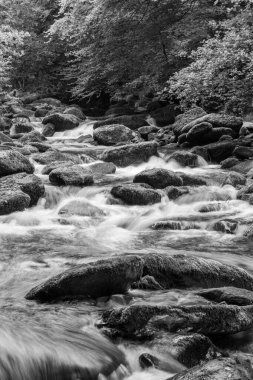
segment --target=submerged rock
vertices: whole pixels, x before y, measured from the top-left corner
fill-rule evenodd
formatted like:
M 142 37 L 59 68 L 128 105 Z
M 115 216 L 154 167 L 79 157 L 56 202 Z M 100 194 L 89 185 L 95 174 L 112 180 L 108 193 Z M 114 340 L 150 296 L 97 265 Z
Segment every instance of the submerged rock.
M 216 288 L 204 289 L 196 292 L 196 294 L 205 298 L 205 299 L 219 303 L 225 302 L 225 303 L 234 305 L 243 306 L 252 305 L 253 303 L 253 291 L 248 291 L 250 290 L 234 287 L 223 287 L 219 288 Z
M 128 306 L 124 308 L 106 311 L 103 313 L 102 318 L 98 325 L 99 328 L 107 329 L 109 335 L 132 339 L 153 339 L 166 333 L 174 333 L 178 332 L 189 333 L 198 333 L 206 335 L 223 335 L 232 334 L 251 329 L 253 325 L 253 306 L 246 306 L 242 307 L 227 305 L 211 305 L 189 306 L 157 306 L 142 304 Z
M 202 228 L 197 224 L 192 222 L 184 222 L 168 220 L 169 221 L 165 220 L 163 221 L 159 221 L 154 223 L 151 227 L 152 229 L 157 230 L 183 230 L 198 229 Z
M 61 215 L 67 215 L 69 216 L 74 215 L 81 216 L 96 217 L 100 217 L 105 215 L 105 213 L 99 208 L 90 203 L 85 200 L 80 199 L 77 199 L 70 201 L 62 207 L 60 209 L 58 213 Z
M 136 183 L 146 183 L 156 189 L 162 189 L 168 186 L 179 186 L 183 185 L 183 182 L 179 175 L 176 174 L 172 171 L 171 171 L 164 169 L 156 168 L 158 169 L 148 169 L 141 172 L 137 174 L 134 178 L 133 182 Z
M 118 294 L 127 292 L 132 283 L 140 279 L 142 272 L 142 259 L 136 256 L 127 256 L 123 258 L 115 257 L 110 259 L 102 260 L 86 264 L 80 265 L 78 267 L 72 268 L 60 274 L 55 276 L 38 286 L 34 288 L 26 295 L 26 299 L 34 299 L 46 302 L 58 299 L 59 298 L 73 298 L 80 297 L 96 298 L 105 296 L 109 296 L 113 294 Z
M 100 158 L 103 161 L 107 162 L 111 162 L 118 166 L 123 167 L 148 161 L 151 156 L 157 156 L 157 147 L 158 147 L 157 143 L 151 142 L 144 142 L 142 143 L 125 145 L 108 149 L 103 152 Z
M 34 167 L 26 157 L 20 153 L 14 150 L 2 150 L 4 151 L 0 151 L 0 177 L 4 176 L 21 172 L 32 173 L 34 172 Z
M 70 185 L 77 186 L 88 186 L 93 184 L 94 182 L 92 172 L 83 167 L 78 165 L 72 165 L 74 166 L 66 167 L 66 166 L 55 169 L 50 172 L 49 177 L 50 182 L 53 184 L 61 186 L 66 186 Z
M 221 232 L 229 234 L 235 234 L 237 230 L 238 225 L 238 221 L 229 219 L 223 219 L 225 220 L 221 220 L 214 223 L 212 227 L 215 231 Z
M 190 191 L 188 187 L 182 187 L 184 186 L 179 187 L 175 186 L 169 186 L 164 189 L 167 195 L 170 200 L 176 200 L 178 198 L 187 194 L 189 194 Z
M 127 204 L 130 205 L 146 205 L 150 204 L 159 203 L 161 200 L 161 194 L 157 191 L 144 185 L 140 184 L 122 184 L 124 185 L 119 185 L 112 188 L 111 193 L 113 196 L 122 200 Z

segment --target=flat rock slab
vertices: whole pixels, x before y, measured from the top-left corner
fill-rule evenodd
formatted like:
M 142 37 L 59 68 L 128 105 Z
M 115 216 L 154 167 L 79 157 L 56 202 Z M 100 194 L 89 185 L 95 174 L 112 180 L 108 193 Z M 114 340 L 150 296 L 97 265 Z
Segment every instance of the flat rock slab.
M 253 375 L 253 370 L 249 360 L 245 359 L 240 359 L 238 356 L 233 358 L 219 358 L 195 367 L 190 370 L 184 372 L 173 377 L 171 380 L 233 380 L 251 380 Z
M 94 298 L 115 294 L 124 293 L 128 290 L 132 283 L 140 278 L 142 273 L 142 260 L 136 256 L 129 256 L 124 258 L 115 257 L 111 259 L 102 260 L 73 268 L 53 277 L 40 285 L 32 289 L 26 296 L 27 299 L 34 299 L 45 302 L 55 300 L 59 298 L 75 298 L 77 297 Z
M 206 335 L 224 335 L 233 334 L 253 328 L 253 306 L 243 306 L 243 307 L 227 305 L 206 305 L 178 307 L 145 305 L 135 305 L 115 310 L 110 310 L 103 313 L 101 321 L 98 323 L 98 327 L 103 328 L 105 333 L 113 337 L 120 337 L 140 340 L 153 339 L 166 333 L 198 333 Z
M 245 270 L 234 266 L 221 263 L 217 261 L 192 256 L 182 255 L 174 255 L 172 256 L 160 254 L 152 254 L 143 256 L 144 263 L 143 270 L 143 276 L 150 275 L 165 289 L 178 288 L 184 289 L 191 288 L 208 288 L 229 286 L 233 286 L 250 290 L 253 290 L 253 277 Z
M 220 287 L 222 288 L 218 288 L 204 289 L 196 292 L 196 294 L 203 297 L 208 300 L 213 301 L 218 303 L 225 302 L 228 304 L 243 306 L 249 305 L 253 305 L 253 291 L 251 291 L 244 289 L 233 287 Z

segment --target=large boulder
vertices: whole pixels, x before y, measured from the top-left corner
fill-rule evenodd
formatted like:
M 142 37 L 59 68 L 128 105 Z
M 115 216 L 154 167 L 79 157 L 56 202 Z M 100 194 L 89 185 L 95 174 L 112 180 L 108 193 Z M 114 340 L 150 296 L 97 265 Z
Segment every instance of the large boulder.
M 176 116 L 176 120 L 172 127 L 173 129 L 173 131 L 177 136 L 182 134 L 182 130 L 184 127 L 186 125 L 195 120 L 207 115 L 207 113 L 201 108 L 199 107 L 195 107 L 191 109 L 180 115 Z
M 164 169 L 156 168 L 158 169 L 148 169 L 141 172 L 137 174 L 134 178 L 133 182 L 136 183 L 145 183 L 151 186 L 156 189 L 162 189 L 168 186 L 181 186 L 183 183 L 182 179 L 176 174 L 172 171 L 171 171 Z
M 206 135 L 207 134 L 211 131 L 213 130 L 213 125 L 207 122 L 203 122 L 198 124 L 197 124 L 189 130 L 189 131 L 186 135 L 186 140 L 192 144 L 197 145 L 202 145 L 204 139 Z
M 140 140 L 140 139 L 136 133 L 134 132 L 129 128 L 119 124 L 112 124 L 114 125 L 109 125 L 100 127 L 94 130 L 94 135 L 93 133 L 94 140 L 98 142 L 98 144 L 105 145 L 113 145 L 121 143 L 122 144 L 126 144 L 131 142 L 135 140 L 136 141 Z
M 208 305 L 186 306 L 161 306 L 142 304 L 136 304 L 124 308 L 109 310 L 104 312 L 98 326 L 110 335 L 117 337 L 117 336 L 129 339 L 154 339 L 159 334 L 183 332 L 190 333 L 198 333 L 206 335 L 224 335 L 233 334 L 253 328 L 253 306 L 245 306 L 241 307 L 232 305 Z
M 1 151 L 0 152 L 0 177 L 12 174 L 23 172 L 30 174 L 34 172 L 34 167 L 26 157 L 20 153 L 14 150 L 3 150 Z
M 232 130 L 238 137 L 241 128 L 243 124 L 243 120 L 241 118 L 224 114 L 219 114 L 211 113 L 194 120 L 187 124 L 181 129 L 180 134 L 184 133 L 188 133 L 191 129 L 193 127 L 201 123 L 205 122 L 210 123 L 213 127 L 214 128 L 227 128 L 232 129 Z
M 105 120 L 95 122 L 94 125 L 94 130 L 100 127 L 108 125 L 118 124 L 123 125 L 131 129 L 132 130 L 136 130 L 141 127 L 148 125 L 149 125 L 147 121 L 146 120 L 146 115 L 137 114 L 135 115 L 128 115 L 120 116 L 109 118 Z
M 143 276 L 152 276 L 160 285 L 163 289 L 180 288 L 196 288 L 201 287 L 205 288 L 231 286 L 239 287 L 244 289 L 253 290 L 253 278 L 246 270 L 234 266 L 221 263 L 217 261 L 185 255 L 176 255 L 172 256 L 159 254 L 151 254 L 144 257 Z
M 129 205 L 146 205 L 150 204 L 159 203 L 161 200 L 161 194 L 151 188 L 144 186 L 146 185 L 138 184 L 122 184 L 124 185 L 119 185 L 112 188 L 111 193 L 113 196 L 120 199 Z
M 248 159 L 253 158 L 253 149 L 252 147 L 242 146 L 236 146 L 236 147 L 233 152 L 233 155 L 238 158 L 241 159 Z
M 252 380 L 252 366 L 249 361 L 249 359 L 245 359 L 238 357 L 233 357 L 231 358 L 221 358 L 209 361 L 204 363 L 180 374 L 175 376 L 170 380 L 215 380 Z
M 0 187 L 0 192 L 1 196 L 0 201 L 0 215 L 5 215 L 13 212 L 22 211 L 29 207 L 30 201 L 30 197 L 22 191 L 20 190 L 2 190 Z
M 77 156 L 72 154 L 62 153 L 56 150 L 49 150 L 43 153 L 35 154 L 32 156 L 33 160 L 41 164 L 45 165 L 52 164 L 55 162 L 59 161 L 70 162 L 74 164 L 79 164 L 83 163 L 81 159 Z
M 203 157 L 205 160 L 219 163 L 232 155 L 236 145 L 237 144 L 233 141 L 220 141 L 222 142 L 217 142 L 213 143 L 203 146 L 198 146 L 192 149 L 191 152 L 199 155 Z
M 30 198 L 29 206 L 33 206 L 36 205 L 40 197 L 44 196 L 45 189 L 43 184 L 40 178 L 32 174 L 23 173 L 14 174 L 0 178 L 0 190 L 20 190 L 27 194 Z
M 118 166 L 123 167 L 148 161 L 151 156 L 157 156 L 157 149 L 158 145 L 154 142 L 142 142 L 144 143 L 133 144 L 129 144 L 121 146 L 108 149 L 103 152 L 100 157 L 101 160 L 107 162 L 111 162 Z
M 74 165 L 72 166 L 68 166 L 60 167 L 51 171 L 49 175 L 49 180 L 52 184 L 60 186 L 66 186 L 70 185 L 77 186 L 88 186 L 93 184 L 94 182 L 92 172 L 83 167 L 78 165 Z
M 54 125 L 56 132 L 61 131 L 68 130 L 76 128 L 79 124 L 79 121 L 77 117 L 73 115 L 68 114 L 64 114 L 57 113 L 46 116 L 43 120 L 42 123 L 45 125 L 49 123 Z
M 65 114 L 73 115 L 79 119 L 84 120 L 86 119 L 86 117 L 83 113 L 81 109 L 77 106 L 71 106 L 65 109 L 67 110 L 64 111 L 64 115 Z
M 60 298 L 70 298 L 81 297 L 96 298 L 115 294 L 126 293 L 132 283 L 140 278 L 142 273 L 142 261 L 139 257 L 133 256 L 127 256 L 123 258 L 115 257 L 86 264 L 79 265 L 55 276 L 34 288 L 26 295 L 26 299 L 34 299 L 46 302 Z

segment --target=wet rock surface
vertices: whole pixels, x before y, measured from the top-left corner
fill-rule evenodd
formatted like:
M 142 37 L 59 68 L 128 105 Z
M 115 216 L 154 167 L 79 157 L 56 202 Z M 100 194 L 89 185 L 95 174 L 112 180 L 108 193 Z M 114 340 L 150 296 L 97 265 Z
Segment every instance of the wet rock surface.
M 161 200 L 161 194 L 151 188 L 145 187 L 145 185 L 140 184 L 124 184 L 126 185 L 121 185 L 113 187 L 111 191 L 111 193 L 113 196 L 122 200 L 127 204 L 132 205 L 146 205 L 150 204 L 159 203 Z
M 131 256 L 124 258 L 116 258 L 98 261 L 69 270 L 53 278 L 33 289 L 26 295 L 26 299 L 34 299 L 46 302 L 60 298 L 74 298 L 79 296 L 95 298 L 115 294 L 124 293 L 128 290 L 132 283 L 140 278 L 142 271 L 142 262 L 140 258 Z
M 93 176 L 91 171 L 87 170 L 87 169 L 77 165 L 72 165 L 74 166 L 64 166 L 57 169 L 52 170 L 49 175 L 49 181 L 53 184 L 61 186 L 71 185 L 76 186 L 88 186 L 93 184 L 94 182 Z
M 87 371 L 85 359 L 90 355 L 89 338 L 84 340 L 88 347 L 80 360 L 73 365 L 61 365 L 62 341 L 55 340 L 52 346 L 57 348 L 59 368 L 44 360 L 40 352 L 34 350 L 39 362 L 53 368 L 58 376 L 96 379 L 108 375 L 121 364 L 125 373 L 114 373 L 113 377 L 123 379 L 130 376 L 134 367 L 134 379 L 152 376 L 158 380 L 179 372 L 178 379 L 252 379 L 253 284 L 251 256 L 253 214 L 252 209 L 253 199 L 252 126 L 239 118 L 224 114 L 208 114 L 198 106 L 181 115 L 163 99 L 147 97 L 146 102 L 132 97 L 110 101 L 108 93 L 93 92 L 76 104 L 65 104 L 56 98 L 34 94 L 18 100 L 11 95 L 6 102 L 0 95 L 0 188 L 1 286 L 8 288 L 7 295 L 0 299 L 2 313 L 24 321 L 29 327 L 29 338 L 34 326 L 43 333 L 39 336 L 42 343 L 48 335 L 43 326 L 46 318 L 57 326 L 64 322 L 67 346 L 73 330 L 84 331 L 92 329 L 92 346 L 98 336 L 97 348 L 104 347 L 101 356 L 90 359 L 97 364 L 102 357 L 100 371 Z M 13 346 L 0 331 L 0 349 L 11 349 L 8 358 L 13 359 Z M 235 350 L 251 353 L 242 357 L 235 356 Z M 105 341 L 114 349 L 106 356 Z M 37 379 L 41 366 L 33 366 L 36 370 L 32 378 Z M 115 343 L 109 343 L 100 333 L 107 335 Z M 74 351 L 72 346 L 67 356 L 69 361 Z M 122 350 L 130 362 L 126 364 Z M 40 306 L 36 301 L 47 303 Z
M 172 378 L 174 380 L 193 380 L 202 379 L 223 380 L 229 379 L 234 380 L 250 380 L 252 377 L 252 366 L 249 359 L 240 358 L 239 356 L 234 358 L 229 358 L 217 359 L 203 364 L 181 374 L 177 375 Z
M 160 334 L 181 332 L 192 333 L 200 333 L 206 335 L 221 335 L 234 334 L 238 332 L 251 329 L 253 325 L 253 306 L 246 306 L 242 307 L 231 305 L 215 305 L 193 306 L 178 307 L 162 306 L 138 305 L 133 305 L 128 307 L 104 312 L 98 326 L 104 330 L 110 336 L 117 337 L 117 336 L 139 340 L 152 339 Z
M 14 150 L 6 150 L 4 151 L 0 151 L 0 177 L 3 176 L 17 173 L 21 172 L 25 172 L 29 174 L 34 172 L 34 167 L 27 158 L 18 152 Z
M 125 167 L 133 164 L 137 164 L 144 161 L 145 163 L 150 157 L 157 155 L 157 144 L 152 142 L 146 142 L 144 143 L 140 143 L 131 145 L 125 145 L 109 149 L 103 152 L 101 156 L 100 155 L 101 160 L 107 162 L 111 162 L 120 167 Z
M 134 183 L 145 183 L 151 186 L 156 189 L 162 189 L 169 186 L 179 186 L 183 185 L 183 182 L 181 178 L 176 174 L 172 171 L 171 171 L 164 169 L 149 169 L 143 171 L 135 176 L 133 180 Z

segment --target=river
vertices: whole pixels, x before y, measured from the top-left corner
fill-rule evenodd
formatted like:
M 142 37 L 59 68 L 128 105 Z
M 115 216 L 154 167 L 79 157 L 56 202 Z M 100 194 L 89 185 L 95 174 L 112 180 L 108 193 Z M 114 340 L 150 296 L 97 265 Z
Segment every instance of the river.
M 126 206 L 110 202 L 110 190 L 113 184 L 128 182 L 141 170 L 160 167 L 172 170 L 212 177 L 212 173 L 218 173 L 220 169 L 218 165 L 208 165 L 204 160 L 200 160 L 199 167 L 192 169 L 180 167 L 177 163 L 170 160 L 166 150 L 162 149 L 159 157 L 153 157 L 147 162 L 140 165 L 117 169 L 115 174 L 106 175 L 93 186 L 81 188 L 71 187 L 56 187 L 50 184 L 47 176 L 41 174 L 43 166 L 34 162 L 36 175 L 43 179 L 46 189 L 45 197 L 40 200 L 37 206 L 27 210 L 0 217 L 0 242 L 1 246 L 0 269 L 0 302 L 1 310 L 0 343 L 1 354 L 0 363 L 0 380 L 75 379 L 69 376 L 64 366 L 79 366 L 100 368 L 108 360 L 121 363 L 124 354 L 127 359 L 111 377 L 100 375 L 99 379 L 154 380 L 164 380 L 173 376 L 173 362 L 171 372 L 164 372 L 153 369 L 142 370 L 138 362 L 139 354 L 149 349 L 130 342 L 119 342 L 118 346 L 114 345 L 102 336 L 95 326 L 99 314 L 108 308 L 144 302 L 158 304 L 165 302 L 172 305 L 191 305 L 194 301 L 193 296 L 185 291 L 149 291 L 133 290 L 127 295 L 115 295 L 108 299 L 102 298 L 95 301 L 77 301 L 52 304 L 42 304 L 25 300 L 25 294 L 34 286 L 55 274 L 74 266 L 97 259 L 130 253 L 164 252 L 174 254 L 179 252 L 201 256 L 242 267 L 253 273 L 252 249 L 253 242 L 243 236 L 247 223 L 253 221 L 253 207 L 247 203 L 236 199 L 236 189 L 230 185 L 219 186 L 215 182 L 208 187 L 200 187 L 194 194 L 186 195 L 178 202 L 171 201 L 164 196 L 161 203 L 150 206 Z M 84 144 L 76 141 L 80 135 L 92 134 L 92 121 L 87 121 L 73 131 L 59 132 L 47 140 L 51 145 L 64 152 L 84 153 Z M 99 208 L 102 212 L 100 216 L 66 216 L 59 214 L 59 210 L 72 199 L 81 199 Z M 224 234 L 212 230 L 209 225 L 220 218 L 232 217 L 244 222 L 234 235 Z M 180 222 L 197 224 L 198 228 L 192 228 L 188 230 L 154 230 L 149 228 L 156 222 L 165 218 Z M 215 202 L 212 194 L 228 196 L 228 200 L 222 202 L 221 210 L 204 214 L 199 213 L 199 208 L 207 203 Z M 63 368 L 61 378 L 54 374 L 54 363 L 61 363 Z M 41 123 L 36 123 L 38 131 Z

